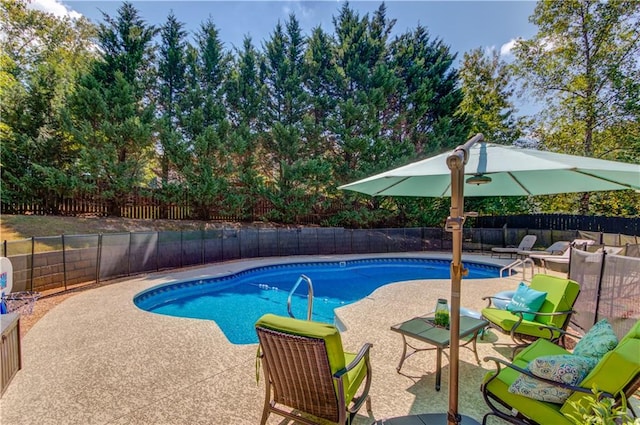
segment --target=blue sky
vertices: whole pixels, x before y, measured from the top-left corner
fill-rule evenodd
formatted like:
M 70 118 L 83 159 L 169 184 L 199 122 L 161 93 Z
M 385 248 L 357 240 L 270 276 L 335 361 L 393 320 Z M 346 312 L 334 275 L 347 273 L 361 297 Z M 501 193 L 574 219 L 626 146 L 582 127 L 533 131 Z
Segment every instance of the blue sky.
M 451 47 L 452 52 L 458 52 L 458 59 L 465 52 L 478 47 L 501 50 L 507 59 L 509 45 L 518 37 L 529 38 L 536 32 L 536 27 L 527 21 L 535 6 L 534 1 L 454 1 L 391 1 L 386 2 L 388 18 L 397 19 L 393 35 L 414 29 L 419 23 L 427 28 L 432 38 L 438 37 Z M 269 36 L 278 21 L 284 22 L 290 13 L 294 13 L 299 21 L 304 32 L 308 34 L 316 26 L 320 25 L 328 32 L 333 33 L 332 17 L 338 14 L 342 1 L 336 1 L 167 1 L 132 1 L 147 23 L 159 26 L 164 23 L 168 14 L 172 9 L 178 19 L 184 23 L 189 31 L 194 32 L 204 20 L 210 17 L 219 29 L 221 38 L 227 48 L 240 47 L 244 36 L 250 34 L 255 45 L 260 46 Z M 114 17 L 122 2 L 109 0 L 98 1 L 72 0 L 32 0 L 32 7 L 60 14 L 83 15 L 95 22 L 102 21 L 102 11 Z M 376 1 L 351 1 L 350 5 L 362 15 L 374 12 L 382 2 Z
M 487 50 L 496 49 L 507 62 L 511 60 L 510 47 L 517 38 L 530 39 L 538 30 L 528 20 L 536 5 L 535 1 L 513 0 L 509 1 L 457 0 L 422 0 L 408 1 L 386 0 L 387 18 L 397 20 L 391 37 L 415 29 L 419 23 L 427 28 L 432 39 L 438 38 L 451 47 L 451 53 L 457 53 L 457 61 L 461 60 L 464 53 L 479 47 Z M 338 15 L 343 1 L 330 0 L 322 1 L 293 1 L 289 0 L 271 1 L 248 0 L 232 1 L 206 0 L 186 1 L 170 0 L 139 0 L 132 2 L 147 23 L 157 26 L 162 26 L 171 10 L 192 35 L 198 30 L 201 23 L 210 17 L 220 32 L 220 38 L 227 48 L 241 47 L 244 36 L 249 34 L 258 49 L 270 36 L 278 21 L 285 23 L 290 13 L 294 13 L 306 35 L 318 25 L 333 35 L 332 17 Z M 76 17 L 82 15 L 97 23 L 102 22 L 104 12 L 114 18 L 123 1 L 107 0 L 96 1 L 78 0 L 31 0 L 30 7 L 61 15 Z M 531 97 L 512 99 L 517 109 L 517 115 L 533 115 L 541 108 Z M 371 16 L 382 1 L 351 1 L 350 6 L 362 16 L 367 13 Z

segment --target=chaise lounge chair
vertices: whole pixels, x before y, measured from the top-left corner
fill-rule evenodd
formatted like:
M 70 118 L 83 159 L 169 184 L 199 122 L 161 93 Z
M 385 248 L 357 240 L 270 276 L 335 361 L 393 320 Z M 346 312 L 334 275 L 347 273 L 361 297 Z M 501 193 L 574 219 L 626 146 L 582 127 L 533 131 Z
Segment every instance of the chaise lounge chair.
M 529 294 L 543 294 L 537 301 L 544 300 L 537 307 L 529 310 L 524 308 L 516 309 L 508 307 L 504 309 L 492 306 L 492 297 L 483 297 L 489 302 L 489 306 L 483 309 L 481 313 L 484 318 L 490 322 L 490 326 L 504 333 L 509 334 L 516 345 L 512 353 L 530 344 L 535 338 L 541 338 L 565 345 L 564 334 L 573 313 L 573 306 L 580 292 L 579 283 L 569 279 L 542 274 L 538 274 L 533 277 L 528 289 L 532 290 Z M 517 290 L 514 297 L 518 294 Z
M 629 397 L 640 387 L 640 320 L 631 329 L 611 351 L 607 346 L 603 353 L 597 353 L 586 367 L 579 366 L 585 363 L 585 355 L 575 355 L 546 340 L 540 339 L 518 354 L 511 363 L 492 357 L 486 357 L 485 361 L 493 360 L 498 370 L 487 373 L 481 386 L 484 399 L 491 411 L 482 418 L 485 425 L 489 416 L 496 416 L 506 421 L 516 424 L 545 424 L 574 425 L 576 419 L 583 419 L 578 409 L 588 407 L 594 400 L 593 389 L 600 391 L 602 397 L 612 398 L 619 403 L 622 395 Z M 573 384 L 565 382 L 569 373 L 576 374 L 571 378 L 579 383 Z M 536 368 L 540 365 L 554 365 L 544 370 Z M 558 376 L 562 376 L 562 383 L 557 382 Z
M 371 383 L 371 370 L 369 358 L 370 344 L 366 343 L 357 354 L 345 353 L 343 349 L 340 335 L 336 327 L 328 324 L 266 314 L 257 321 L 255 326 L 259 339 L 259 355 L 265 372 L 266 390 L 264 407 L 261 424 L 265 424 L 271 412 L 304 424 L 317 424 L 319 420 L 308 417 L 309 415 L 342 425 L 349 423 L 366 400 L 368 411 L 372 410 L 368 393 Z M 289 407 L 284 411 L 279 405 Z
M 558 271 L 562 272 L 562 271 L 566 272 L 570 261 L 571 249 L 573 248 L 569 247 L 560 255 L 538 254 L 530 254 L 529 257 L 531 259 L 542 267 L 545 273 L 549 269 Z
M 535 243 L 538 236 L 532 235 L 527 235 L 523 237 L 518 247 L 496 247 L 492 248 L 492 258 L 495 254 L 500 257 L 504 254 L 509 254 L 510 259 L 520 251 L 524 251 L 531 250 Z
M 559 241 L 554 243 L 544 250 L 540 251 L 526 250 L 517 251 L 517 255 L 523 257 L 527 257 L 531 255 L 562 255 L 566 251 L 567 251 L 570 245 L 570 241 Z

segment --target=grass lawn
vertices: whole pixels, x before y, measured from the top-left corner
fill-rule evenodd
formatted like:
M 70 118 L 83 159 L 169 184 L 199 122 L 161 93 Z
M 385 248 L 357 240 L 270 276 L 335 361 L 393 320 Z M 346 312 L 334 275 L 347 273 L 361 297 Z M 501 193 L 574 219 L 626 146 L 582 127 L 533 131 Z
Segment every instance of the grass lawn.
M 108 217 L 97 217 L 93 216 L 79 217 L 24 215 L 4 215 L 0 216 L 0 241 L 26 239 L 35 236 L 58 236 L 62 234 L 71 235 L 76 234 L 90 234 L 128 232 L 159 231 L 196 230 L 226 227 L 238 227 L 239 223 L 230 223 L 209 221 L 187 220 L 149 220 Z M 259 226 L 270 226 L 265 223 L 260 223 Z

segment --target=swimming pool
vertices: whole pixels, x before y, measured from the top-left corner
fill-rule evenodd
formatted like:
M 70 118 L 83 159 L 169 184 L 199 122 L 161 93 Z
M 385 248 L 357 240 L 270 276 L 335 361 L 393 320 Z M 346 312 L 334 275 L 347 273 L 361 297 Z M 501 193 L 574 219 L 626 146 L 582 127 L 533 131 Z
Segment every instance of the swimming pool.
M 134 304 L 145 311 L 172 316 L 212 320 L 216 322 L 230 342 L 236 344 L 249 344 L 258 342 L 253 323 L 266 312 L 287 316 L 287 300 L 289 292 L 302 273 L 312 280 L 314 293 L 313 320 L 334 324 L 335 317 L 334 309 L 357 301 L 367 296 L 379 287 L 394 282 L 419 279 L 446 279 L 450 277 L 450 260 L 411 258 L 376 258 L 344 261 L 292 263 L 257 267 L 226 276 L 166 284 L 151 288 L 134 296 Z M 465 262 L 465 267 L 469 269 L 468 278 L 497 278 L 501 269 L 497 266 Z M 292 300 L 292 311 L 296 318 L 306 318 L 307 304 L 307 285 L 302 283 L 296 290 Z

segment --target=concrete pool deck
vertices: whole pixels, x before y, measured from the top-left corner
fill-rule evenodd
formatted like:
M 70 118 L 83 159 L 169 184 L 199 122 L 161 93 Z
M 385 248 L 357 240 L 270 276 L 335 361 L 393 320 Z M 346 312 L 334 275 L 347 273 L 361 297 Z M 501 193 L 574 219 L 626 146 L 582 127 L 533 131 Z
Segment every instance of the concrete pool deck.
M 137 309 L 132 298 L 141 291 L 163 283 L 231 273 L 258 266 L 283 262 L 334 261 L 362 258 L 406 257 L 450 259 L 450 254 L 422 253 L 271 258 L 234 261 L 185 270 L 157 273 L 111 284 L 74 295 L 53 308 L 32 327 L 22 340 L 22 369 L 14 378 L 0 400 L 0 423 L 5 424 L 190 424 L 257 424 L 260 420 L 264 397 L 264 376 L 256 383 L 256 345 L 231 345 L 214 322 L 158 315 Z M 443 357 L 442 391 L 435 392 L 435 351 L 419 353 L 405 361 L 401 375 L 395 371 L 402 351 L 402 339 L 389 326 L 433 310 L 437 298 L 450 298 L 449 280 L 399 282 L 382 287 L 364 299 L 336 311 L 346 329 L 342 334 L 345 350 L 356 352 L 364 342 L 372 342 L 371 359 L 374 376 L 371 391 L 373 414 L 369 416 L 363 407 L 354 424 L 369 424 L 376 420 L 422 413 L 446 412 L 448 404 L 448 349 Z M 462 347 L 460 355 L 459 412 L 478 420 L 488 411 L 479 389 L 482 377 L 494 365 L 482 362 L 479 367 L 472 351 Z M 461 306 L 479 312 L 487 303 L 480 298 L 516 287 L 522 276 L 518 274 L 507 278 L 463 280 Z M 490 331 L 477 345 L 479 357 L 491 356 L 507 358 L 510 348 L 495 343 L 509 343 L 509 337 Z M 465 253 L 463 261 L 504 264 L 510 261 Z M 268 424 L 284 424 L 283 418 L 271 414 Z

